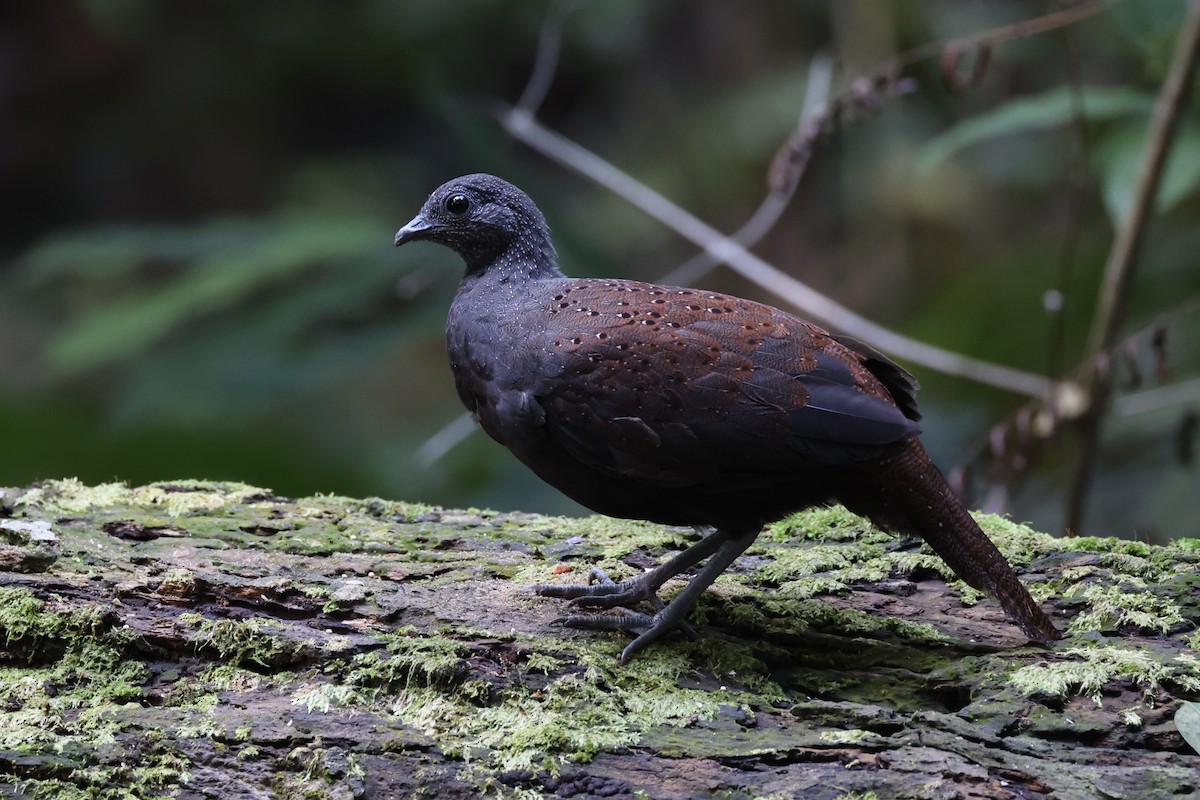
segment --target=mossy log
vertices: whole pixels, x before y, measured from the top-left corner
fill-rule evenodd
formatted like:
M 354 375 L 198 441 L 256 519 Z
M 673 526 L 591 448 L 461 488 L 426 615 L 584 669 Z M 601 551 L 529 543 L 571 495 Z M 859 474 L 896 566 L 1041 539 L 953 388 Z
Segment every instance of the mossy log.
M 327 496 L 291 500 L 245 485 L 183 481 L 136 488 L 64 481 L 0 492 L 0 797 L 111 797 L 292 797 L 1001 798 L 1182 797 L 1200 792 L 1200 761 L 1172 722 L 1180 703 L 1199 697 L 1200 541 L 1185 540 L 1163 547 L 1110 539 L 1056 539 L 994 516 L 979 519 L 1068 636 L 1052 649 L 1029 646 L 992 601 L 963 586 L 919 543 L 881 533 L 839 508 L 808 512 L 773 525 L 703 599 L 695 619 L 701 638 L 674 637 L 619 667 L 622 635 L 557 627 L 564 603 L 529 595 L 529 583 L 579 580 L 591 564 L 623 577 L 656 562 L 694 537 L 691 531 L 601 518 L 566 519 Z

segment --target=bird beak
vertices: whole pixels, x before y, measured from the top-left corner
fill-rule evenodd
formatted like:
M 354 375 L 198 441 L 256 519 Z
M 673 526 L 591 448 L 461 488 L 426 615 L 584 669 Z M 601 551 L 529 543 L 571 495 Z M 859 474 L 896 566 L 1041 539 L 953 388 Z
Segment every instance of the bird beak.
M 422 215 L 419 214 L 397 231 L 394 241 L 395 246 L 399 246 L 407 242 L 423 238 L 423 235 L 432 227 L 425 219 Z

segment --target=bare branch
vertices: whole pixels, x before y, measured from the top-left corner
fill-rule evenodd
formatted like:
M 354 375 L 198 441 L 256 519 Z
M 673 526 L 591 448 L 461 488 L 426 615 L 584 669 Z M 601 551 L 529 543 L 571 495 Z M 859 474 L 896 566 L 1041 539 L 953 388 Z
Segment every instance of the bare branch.
M 751 248 L 769 232 L 780 218 L 794 196 L 816 144 L 822 139 L 841 131 L 847 118 L 855 112 L 862 117 L 864 111 L 878 111 L 881 97 L 913 92 L 914 83 L 890 72 L 880 71 L 871 76 L 857 79 L 847 91 L 828 101 L 828 94 L 832 76 L 832 60 L 820 55 L 811 62 L 804 104 L 797 126 L 773 158 L 768 174 L 769 193 L 749 220 L 729 237 L 747 249 Z M 698 280 L 720 262 L 708 252 L 703 251 L 661 278 L 661 282 L 669 284 L 690 284 Z
M 1062 383 L 1053 402 L 1047 403 L 1041 398 L 1032 398 L 992 427 L 987 435 L 979 437 L 960 467 L 965 482 L 970 473 L 980 474 L 988 482 L 990 498 L 1006 497 L 1012 486 L 1033 463 L 1042 449 L 1051 442 L 1065 423 L 1075 422 L 1088 413 L 1090 400 L 1085 388 L 1079 383 Z M 1115 354 L 1142 350 L 1143 342 L 1153 358 L 1154 377 L 1162 384 L 1169 380 L 1173 372 L 1167 362 L 1166 333 L 1186 317 L 1200 313 L 1200 295 L 1194 295 L 1167 311 L 1158 314 L 1153 320 L 1115 343 L 1112 350 L 1101 353 L 1092 368 L 1105 375 Z M 1113 396 L 1112 411 L 1122 417 L 1162 411 L 1200 399 L 1200 379 Z M 991 470 L 972 470 L 971 465 L 991 461 Z M 989 506 L 985 510 L 1004 512 L 1005 508 Z M 1007 444 L 1011 436 L 1016 440 L 1012 448 Z M 994 490 L 997 484 L 1005 485 L 1004 491 Z M 966 495 L 971 487 L 964 485 L 962 495 Z

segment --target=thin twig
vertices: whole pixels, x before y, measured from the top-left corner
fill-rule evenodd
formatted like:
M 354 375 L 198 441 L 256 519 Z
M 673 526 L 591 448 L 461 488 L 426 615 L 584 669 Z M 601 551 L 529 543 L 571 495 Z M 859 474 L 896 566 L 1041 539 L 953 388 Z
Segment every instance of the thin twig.
M 465 412 L 460 414 L 428 438 L 415 452 L 414 459 L 421 468 L 429 468 L 478 429 L 474 419 L 470 414 Z
M 1132 209 L 1120 220 L 1106 267 L 1090 338 L 1083 382 L 1091 391 L 1091 406 L 1082 421 L 1082 440 L 1077 467 L 1068 498 L 1065 523 L 1068 530 L 1077 531 L 1082 527 L 1087 498 L 1093 481 L 1105 416 L 1111 401 L 1111 383 L 1097 367 L 1106 360 L 1099 357 L 1111 350 L 1123 318 L 1147 225 L 1152 216 L 1165 163 L 1174 139 L 1183 105 L 1188 94 L 1200 48 L 1200 0 L 1190 0 L 1186 20 L 1180 32 L 1170 67 L 1152 111 Z
M 1089 157 L 1092 151 L 1089 127 L 1084 108 L 1083 79 L 1070 28 L 1062 28 L 1059 34 L 1064 51 L 1071 108 L 1071 123 L 1076 135 L 1066 170 L 1066 202 L 1063 237 L 1058 256 L 1057 286 L 1054 290 L 1057 302 L 1053 307 L 1047 304 L 1051 317 L 1047 345 L 1047 373 L 1057 379 L 1064 371 L 1068 316 L 1071 312 L 1074 299 L 1069 292 L 1083 229 L 1083 214 L 1085 207 L 1086 185 L 1090 182 Z
M 1113 411 L 1120 416 L 1131 416 L 1152 412 L 1160 412 L 1169 408 L 1200 400 L 1200 377 L 1191 380 L 1153 388 L 1113 398 Z
M 805 153 L 804 162 L 793 167 L 785 183 L 778 187 L 772 186 L 771 190 L 755 212 L 730 238 L 747 248 L 752 247 L 770 231 L 786 209 L 797 190 L 807 158 Z M 820 131 L 813 131 L 825 114 L 833 72 L 833 61 L 828 55 L 817 55 L 810 63 L 807 86 L 797 126 L 789 141 L 799 138 L 816 139 Z M 660 280 L 664 284 L 687 285 L 696 282 L 720 262 L 705 250 L 664 275 Z
M 919 341 L 872 322 L 775 267 L 663 196 L 575 142 L 548 129 L 530 115 L 517 108 L 509 108 L 498 115 L 499 121 L 509 134 L 554 161 L 584 176 L 629 202 L 761 287 L 783 298 L 816 321 L 838 331 L 864 340 L 897 357 L 940 372 L 964 377 L 983 384 L 1030 396 L 1049 396 L 1056 384 L 1042 376 L 980 360 Z
M 544 17 L 539 37 L 538 47 L 529 79 L 516 105 L 528 113 L 535 115 L 545 99 L 553 82 L 557 69 L 564 24 L 566 18 L 577 5 L 569 0 L 551 0 Z
M 942 55 L 949 51 L 954 55 L 959 55 L 971 48 L 994 48 L 996 45 L 1073 25 L 1087 18 L 1106 11 L 1125 0 L 1093 0 L 1093 2 L 1081 3 L 1076 6 L 1035 18 L 978 33 L 957 38 L 949 42 L 932 42 L 921 45 L 897 56 L 889 68 L 897 71 L 930 58 Z

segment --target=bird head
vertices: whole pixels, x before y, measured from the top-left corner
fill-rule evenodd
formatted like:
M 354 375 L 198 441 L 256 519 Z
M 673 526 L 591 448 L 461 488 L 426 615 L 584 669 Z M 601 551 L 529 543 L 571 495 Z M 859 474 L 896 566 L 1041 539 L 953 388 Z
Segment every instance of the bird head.
M 517 187 L 495 176 L 479 173 L 460 177 L 447 182 L 434 191 L 414 218 L 396 232 L 394 242 L 397 247 L 411 241 L 427 240 L 447 246 L 464 258 L 470 271 L 485 269 L 494 263 L 507 261 L 505 254 L 530 260 L 541 260 L 548 256 L 550 265 L 556 261 L 545 219 L 531 199 Z

